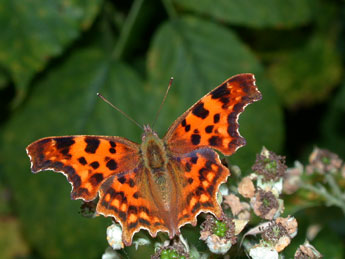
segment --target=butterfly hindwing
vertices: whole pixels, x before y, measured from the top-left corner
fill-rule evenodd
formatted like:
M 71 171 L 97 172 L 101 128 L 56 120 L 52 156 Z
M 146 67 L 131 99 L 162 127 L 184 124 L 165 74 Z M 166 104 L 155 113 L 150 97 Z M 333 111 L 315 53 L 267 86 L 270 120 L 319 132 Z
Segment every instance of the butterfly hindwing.
M 225 182 L 230 173 L 228 169 L 222 165 L 216 152 L 210 149 L 207 148 L 194 151 L 172 160 L 173 161 L 179 161 L 179 163 L 174 162 L 175 164 L 175 172 L 180 179 L 183 179 L 183 183 L 181 187 L 181 194 L 178 215 L 178 228 L 187 223 L 196 224 L 196 216 L 201 212 L 211 212 L 218 218 L 222 218 L 222 210 L 217 201 L 217 195 L 220 184 Z
M 140 165 L 138 167 L 131 171 L 109 177 L 102 185 L 100 188 L 99 202 L 97 206 L 97 212 L 105 216 L 115 217 L 117 221 L 121 224 L 123 233 L 123 242 L 127 245 L 131 245 L 133 235 L 141 229 L 147 229 L 154 238 L 159 230 L 160 231 L 168 232 L 167 224 L 161 214 L 161 210 L 157 207 L 152 196 L 150 181 L 148 178 L 150 177 L 150 173 L 147 168 Z
M 135 143 L 120 137 L 88 136 L 67 136 L 65 137 L 50 137 L 41 139 L 31 144 L 27 147 L 27 152 L 32 162 L 31 168 L 34 173 L 44 170 L 52 170 L 64 173 L 73 187 L 71 195 L 73 199 L 82 199 L 86 201 L 92 200 L 96 197 L 99 187 L 108 176 L 130 170 L 136 167 L 140 158 L 139 153 L 139 146 Z
M 261 99 L 261 94 L 256 87 L 254 75 L 250 74 L 241 74 L 230 78 L 202 98 L 174 122 L 168 131 L 164 138 L 170 150 L 177 153 L 187 153 L 202 147 L 210 147 L 218 150 L 226 155 L 230 155 L 236 151 L 239 147 L 245 145 L 245 139 L 241 137 L 238 131 L 239 125 L 237 121 L 239 115 L 248 104 Z

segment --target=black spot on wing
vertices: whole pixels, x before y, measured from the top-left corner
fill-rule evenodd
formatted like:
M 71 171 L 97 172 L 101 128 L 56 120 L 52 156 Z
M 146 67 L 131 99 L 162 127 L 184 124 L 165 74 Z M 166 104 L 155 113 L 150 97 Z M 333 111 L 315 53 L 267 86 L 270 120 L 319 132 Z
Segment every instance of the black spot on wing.
M 139 222 L 144 225 L 148 226 L 151 225 L 150 222 L 142 218 L 139 218 Z
M 210 186 L 206 189 L 209 194 L 212 195 L 213 195 L 214 189 L 213 185 L 208 185 Z
M 81 157 L 79 158 L 78 159 L 79 163 L 82 165 L 86 165 L 87 163 L 86 159 L 84 158 L 86 157 Z
M 217 146 L 221 145 L 221 138 L 220 138 L 217 136 L 211 136 L 213 137 L 209 138 L 209 140 L 208 140 L 210 145 L 213 146 Z
M 216 114 L 215 114 L 213 118 L 214 122 L 214 123 L 218 123 L 220 119 L 220 114 L 218 113 Z
M 117 180 L 122 184 L 124 184 L 126 182 L 126 178 L 122 176 L 123 177 L 118 177 Z
M 191 170 L 191 164 L 187 162 L 185 165 L 185 170 L 186 172 L 190 172 Z
M 191 127 L 191 125 L 189 124 L 185 126 L 185 132 L 186 132 L 190 131 Z
M 90 181 L 93 186 L 97 186 L 100 182 L 102 182 L 104 178 L 103 179 L 103 174 L 100 173 L 96 173 L 90 177 Z
M 135 183 L 133 179 L 131 178 L 130 177 L 128 184 L 129 182 L 129 186 L 133 188 L 135 185 Z
M 196 203 L 192 209 L 192 211 L 191 209 L 192 213 L 195 213 L 199 208 L 200 210 L 201 204 L 200 203 Z
M 201 137 L 199 134 L 192 134 L 191 137 L 191 141 L 193 145 L 198 145 L 200 143 Z
M 134 221 L 136 222 L 133 222 L 128 225 L 128 229 L 132 229 L 137 227 L 138 223 L 138 221 Z
M 198 156 L 194 156 L 191 158 L 191 162 L 194 164 L 196 164 L 198 160 Z
M 224 84 L 218 87 L 211 92 L 211 95 L 212 99 L 217 99 L 222 98 L 222 97 L 230 94 L 230 91 L 227 86 L 227 83 L 224 83 Z
M 65 159 L 69 159 L 73 156 L 70 154 L 69 155 L 70 148 L 69 147 L 67 148 L 60 149 L 60 153 L 65 156 L 64 157 Z
M 85 141 L 87 145 L 85 149 L 85 152 L 90 153 L 95 153 L 98 148 L 99 144 L 100 144 L 100 140 L 96 138 L 92 137 L 86 137 L 84 141 Z
M 74 138 L 72 137 L 63 137 L 61 138 L 54 138 L 55 144 L 58 150 L 59 149 L 68 148 L 75 143 Z
M 131 206 L 128 207 L 128 214 L 137 214 L 138 213 L 137 208 L 137 207 L 131 205 Z
M 111 159 L 106 163 L 107 168 L 111 170 L 115 170 L 117 167 L 117 162 L 116 164 L 115 160 Z
M 212 125 L 210 125 L 206 127 L 205 130 L 206 133 L 211 133 L 213 130 L 214 126 Z
M 204 119 L 209 115 L 209 111 L 204 108 L 204 104 L 203 102 L 199 102 L 192 110 L 192 114 L 194 114 L 194 115 L 203 119 Z
M 136 192 L 133 194 L 133 198 L 138 199 L 139 198 L 139 194 L 140 193 Z
M 96 161 L 95 161 L 90 164 L 90 165 L 93 169 L 97 169 L 99 167 L 99 163 Z
M 223 97 L 219 99 L 222 104 L 223 104 L 222 108 L 225 108 L 229 102 L 231 100 L 227 97 Z

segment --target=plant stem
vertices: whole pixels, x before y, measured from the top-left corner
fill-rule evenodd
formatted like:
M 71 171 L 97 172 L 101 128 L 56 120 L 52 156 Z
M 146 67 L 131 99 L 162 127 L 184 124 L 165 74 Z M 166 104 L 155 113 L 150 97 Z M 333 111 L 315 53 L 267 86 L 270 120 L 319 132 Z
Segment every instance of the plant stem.
M 325 177 L 328 183 L 329 184 L 334 195 L 340 199 L 344 200 L 344 196 L 335 180 L 334 181 L 334 177 L 330 174 L 326 174 Z
M 342 210 L 345 215 L 345 204 L 342 200 L 338 199 L 327 192 L 327 191 L 322 185 L 318 186 L 318 188 L 312 185 L 308 184 L 305 184 L 301 186 L 301 187 L 316 193 L 325 198 L 329 205 L 333 205 L 337 206 L 342 209 Z
M 113 51 L 112 56 L 113 59 L 117 60 L 121 59 L 127 42 L 129 38 L 129 36 L 135 22 L 144 0 L 135 0 L 132 5 L 128 15 L 125 22 L 123 26 L 117 43 Z

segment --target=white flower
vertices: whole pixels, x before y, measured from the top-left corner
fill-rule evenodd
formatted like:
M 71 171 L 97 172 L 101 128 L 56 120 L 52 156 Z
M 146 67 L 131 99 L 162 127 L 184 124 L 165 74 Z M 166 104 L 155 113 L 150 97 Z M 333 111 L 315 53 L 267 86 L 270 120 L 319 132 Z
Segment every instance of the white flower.
M 263 259 L 261 258 L 270 259 L 278 259 L 278 253 L 274 248 L 270 247 L 257 246 L 250 249 L 249 254 L 253 259 Z
M 117 224 L 112 224 L 112 225 L 108 227 L 106 232 L 107 234 L 107 240 L 109 244 L 114 250 L 118 250 L 123 248 L 124 246 L 123 242 L 122 241 L 122 228 Z
M 135 247 L 137 251 L 139 246 L 147 245 L 151 243 L 150 240 L 149 240 L 145 238 L 139 238 L 133 241 L 133 244 Z
M 230 249 L 232 245 L 231 240 L 225 239 L 226 238 L 221 238 L 214 234 L 213 234 L 206 239 L 206 243 L 211 252 L 217 254 L 224 254 Z
M 121 256 L 115 251 L 110 247 L 109 247 L 104 251 L 106 252 L 102 255 L 102 259 L 121 259 Z
M 257 187 L 261 189 L 267 191 L 271 191 L 277 198 L 282 193 L 283 187 L 283 178 L 279 178 L 278 181 L 270 180 L 268 181 L 264 180 L 264 176 L 260 175 L 259 175 L 257 179 Z

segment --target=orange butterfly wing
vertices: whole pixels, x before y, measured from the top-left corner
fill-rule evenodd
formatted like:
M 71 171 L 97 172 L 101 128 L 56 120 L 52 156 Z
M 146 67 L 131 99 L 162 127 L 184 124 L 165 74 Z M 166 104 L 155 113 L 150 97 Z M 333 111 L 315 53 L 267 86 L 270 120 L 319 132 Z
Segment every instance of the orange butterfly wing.
M 240 147 L 245 145 L 245 139 L 241 137 L 238 131 L 239 124 L 237 120 L 239 115 L 248 104 L 261 99 L 261 94 L 255 85 L 255 79 L 253 74 L 240 74 L 230 78 L 202 98 L 175 121 L 168 131 L 164 138 L 170 150 L 177 153 L 187 153 L 199 148 L 206 147 L 210 147 L 218 150 L 227 155 L 231 155 Z
M 64 137 L 50 137 L 41 139 L 34 142 L 27 147 L 27 152 L 31 160 L 31 168 L 34 173 L 44 170 L 53 170 L 64 174 L 73 187 L 71 195 L 72 199 L 82 199 L 86 201 L 90 201 L 96 198 L 98 190 L 104 181 L 111 175 L 129 171 L 137 167 L 140 158 L 139 151 L 139 145 L 124 138 L 118 137 L 92 136 L 68 136 Z
M 168 232 L 169 230 L 166 223 L 162 217 L 160 212 L 155 205 L 151 195 L 151 185 L 149 179 L 150 172 L 141 163 L 137 168 L 120 176 L 116 175 L 109 177 L 103 184 L 100 189 L 99 196 L 99 201 L 96 208 L 97 212 L 105 216 L 115 217 L 122 227 L 122 240 L 127 246 L 132 244 L 133 235 L 141 229 L 145 229 L 149 231 L 151 236 L 155 237 L 158 231 L 163 231 Z
M 222 210 L 217 201 L 217 193 L 220 184 L 226 182 L 226 180 L 229 175 L 229 170 L 221 164 L 217 153 L 210 149 L 200 149 L 189 153 L 177 159 L 173 159 L 170 161 L 180 161 L 177 163 L 175 162 L 175 172 L 180 180 L 180 192 L 181 194 L 179 198 L 177 216 L 178 222 L 177 229 L 186 224 L 190 223 L 195 226 L 197 222 L 196 216 L 202 212 L 211 212 L 218 218 L 222 218 Z
M 230 174 L 229 169 L 222 165 L 218 155 L 213 149 L 217 149 L 226 155 L 230 155 L 236 151 L 241 146 L 245 145 L 245 140 L 240 135 L 238 131 L 238 116 L 248 104 L 261 99 L 261 94 L 255 85 L 255 77 L 251 74 L 242 74 L 230 78 L 202 98 L 175 121 L 168 131 L 164 138 L 166 144 L 169 151 L 170 161 L 174 168 L 173 173 L 176 174 L 179 195 L 176 212 L 172 211 L 171 218 L 175 218 L 175 212 L 178 220 L 175 226 L 169 228 L 171 233 L 179 233 L 179 228 L 188 223 L 197 224 L 196 216 L 201 212 L 212 212 L 219 220 L 222 216 L 222 210 L 217 201 L 217 195 L 220 185 L 225 182 Z

